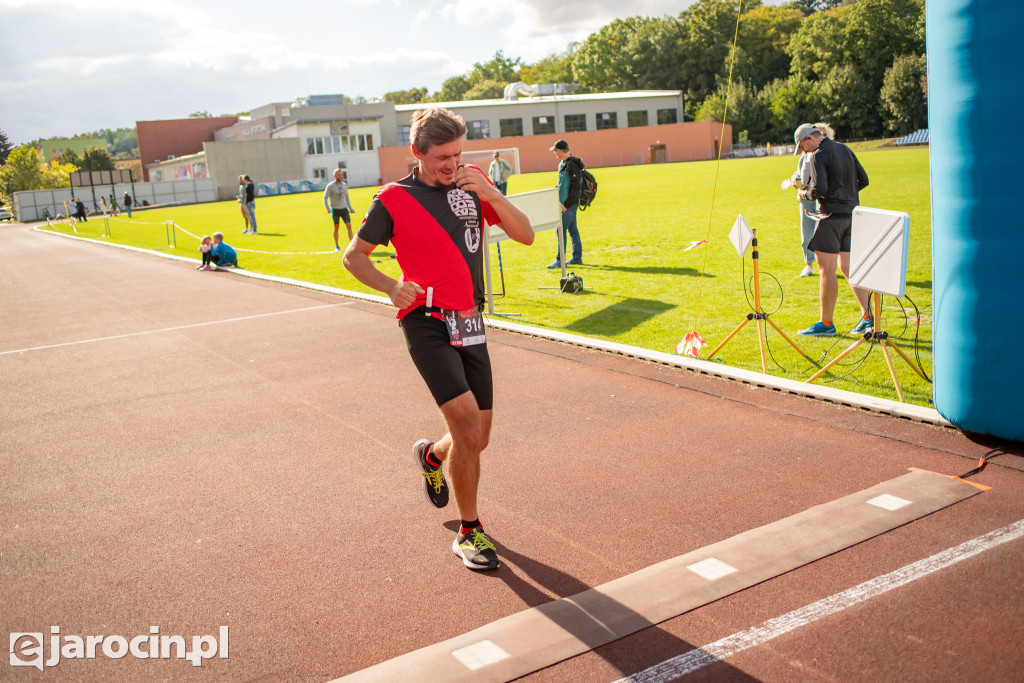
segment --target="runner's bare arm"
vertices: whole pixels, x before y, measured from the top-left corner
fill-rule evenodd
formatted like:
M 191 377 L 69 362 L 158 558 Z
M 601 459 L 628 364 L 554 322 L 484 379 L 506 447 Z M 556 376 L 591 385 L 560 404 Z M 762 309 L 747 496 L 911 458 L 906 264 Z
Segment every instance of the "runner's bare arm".
M 532 244 L 534 240 L 534 232 L 527 215 L 511 204 L 507 199 L 497 188 L 493 186 L 482 172 L 476 169 L 463 166 L 456 171 L 454 179 L 459 188 L 468 191 L 475 192 L 482 201 L 486 201 L 494 208 L 500 219 L 499 227 L 512 239 L 526 245 Z
M 397 281 L 379 270 L 372 262 L 370 255 L 377 245 L 367 242 L 356 236 L 352 240 L 346 250 L 343 258 L 343 262 L 347 270 L 358 280 L 364 284 L 376 290 L 387 294 L 395 306 L 401 309 L 410 306 L 414 301 L 417 295 L 424 291 L 416 283 L 409 281 Z

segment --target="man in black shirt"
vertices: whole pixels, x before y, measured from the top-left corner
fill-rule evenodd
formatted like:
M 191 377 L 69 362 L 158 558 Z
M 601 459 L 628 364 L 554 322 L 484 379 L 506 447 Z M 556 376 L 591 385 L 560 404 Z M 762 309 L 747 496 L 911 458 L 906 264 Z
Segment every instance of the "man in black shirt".
M 811 177 L 807 193 L 812 199 L 817 200 L 818 222 L 808 248 L 815 252 L 820 278 L 819 303 L 821 319 L 811 327 L 798 331 L 802 336 L 836 336 L 833 316 L 838 294 L 837 267 L 849 279 L 852 217 L 853 210 L 859 203 L 859 191 L 868 185 L 868 176 L 850 148 L 823 136 L 817 128 L 810 124 L 802 124 L 795 132 L 796 150 L 811 154 Z M 869 309 L 869 291 L 851 286 L 861 308 L 861 321 L 851 331 L 860 334 L 873 328 L 873 319 Z

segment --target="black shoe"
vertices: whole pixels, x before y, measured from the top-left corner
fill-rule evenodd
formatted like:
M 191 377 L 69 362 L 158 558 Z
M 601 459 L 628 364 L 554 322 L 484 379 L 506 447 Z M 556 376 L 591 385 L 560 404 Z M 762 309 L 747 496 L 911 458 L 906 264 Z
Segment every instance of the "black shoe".
M 566 263 L 568 264 L 566 265 L 584 265 L 582 260 L 580 259 L 572 259 Z
M 463 561 L 465 566 L 472 569 L 497 569 L 500 565 L 494 545 L 487 537 L 481 527 L 472 528 L 467 534 L 458 533 L 453 542 L 452 549 Z
M 434 468 L 427 463 L 425 458 L 428 450 L 433 443 L 426 439 L 422 439 L 413 444 L 413 457 L 423 476 L 423 484 L 426 495 L 432 504 L 438 508 L 443 508 L 449 503 L 449 490 L 441 467 Z

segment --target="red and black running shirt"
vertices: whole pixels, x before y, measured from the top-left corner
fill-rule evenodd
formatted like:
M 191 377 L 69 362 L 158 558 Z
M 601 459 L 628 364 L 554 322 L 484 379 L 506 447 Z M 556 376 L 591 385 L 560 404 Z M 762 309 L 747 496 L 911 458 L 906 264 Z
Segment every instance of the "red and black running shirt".
M 464 191 L 453 185 L 441 188 L 428 185 L 418 180 L 415 172 L 380 189 L 374 197 L 357 237 L 367 242 L 384 246 L 393 243 L 402 273 L 402 280 L 417 283 L 423 290 L 411 306 L 398 312 L 398 317 L 403 319 L 409 311 L 425 304 L 427 287 L 433 287 L 432 306 L 450 310 L 465 310 L 484 303 L 483 253 L 486 243 L 483 221 L 492 226 L 501 221 L 490 203 L 481 201 L 475 193 Z

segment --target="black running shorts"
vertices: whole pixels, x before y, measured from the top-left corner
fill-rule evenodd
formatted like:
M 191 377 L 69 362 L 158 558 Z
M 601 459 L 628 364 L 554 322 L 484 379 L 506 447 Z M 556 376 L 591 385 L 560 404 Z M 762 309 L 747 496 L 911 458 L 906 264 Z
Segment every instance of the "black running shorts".
M 336 226 L 339 222 L 339 219 L 346 224 L 350 224 L 351 221 L 350 216 L 348 209 L 332 209 L 332 218 Z
M 491 410 L 493 406 L 493 388 L 491 367 L 486 343 L 462 347 L 451 347 L 446 323 L 433 316 L 426 316 L 422 307 L 412 310 L 402 319 L 401 323 L 411 358 L 427 385 L 437 405 L 440 406 L 468 391 L 472 392 L 480 410 Z
M 852 214 L 832 214 L 827 218 L 823 218 L 818 222 L 813 236 L 808 245 L 809 250 L 832 254 L 837 254 L 841 252 L 851 252 L 851 238 Z

